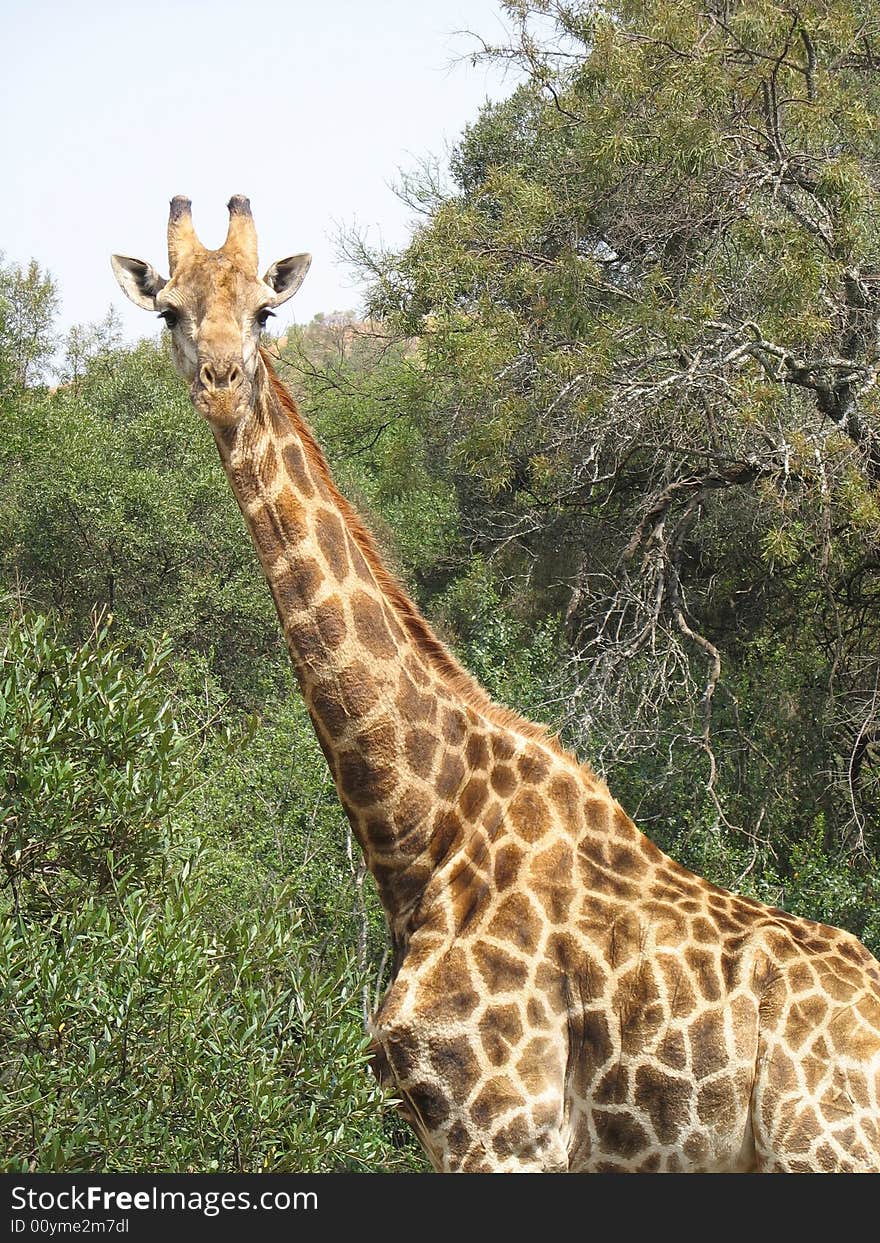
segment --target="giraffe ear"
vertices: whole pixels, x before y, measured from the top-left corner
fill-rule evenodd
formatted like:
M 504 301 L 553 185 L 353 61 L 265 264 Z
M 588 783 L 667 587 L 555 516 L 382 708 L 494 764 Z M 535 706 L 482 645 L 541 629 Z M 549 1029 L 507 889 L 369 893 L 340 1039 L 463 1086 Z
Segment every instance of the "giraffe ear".
M 282 259 L 272 264 L 263 277 L 264 282 L 275 291 L 274 305 L 279 306 L 295 294 L 305 277 L 311 263 L 311 254 L 303 253 Z
M 131 301 L 142 308 L 151 311 L 156 309 L 155 297 L 167 282 L 167 278 L 162 277 L 152 266 L 138 259 L 114 254 L 110 257 L 113 271 L 122 290 Z

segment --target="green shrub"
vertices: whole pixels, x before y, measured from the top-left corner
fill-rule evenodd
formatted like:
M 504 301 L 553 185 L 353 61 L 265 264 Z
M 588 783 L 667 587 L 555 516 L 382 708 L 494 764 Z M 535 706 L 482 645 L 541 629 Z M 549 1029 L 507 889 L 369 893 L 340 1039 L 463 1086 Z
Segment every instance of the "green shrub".
M 273 728 L 249 733 L 218 729 L 212 707 L 202 720 L 193 697 L 178 703 L 167 687 L 182 680 L 163 643 L 136 662 L 100 625 L 79 648 L 63 644 L 47 618 L 12 616 L 0 652 L 0 854 L 6 883 L 0 894 L 0 1163 L 5 1170 L 202 1171 L 318 1170 L 413 1167 L 414 1145 L 384 1108 L 384 1096 L 370 1074 L 360 1010 L 367 962 L 357 959 L 354 890 L 341 836 L 330 854 L 340 814 L 315 763 L 294 777 L 290 759 L 308 726 L 301 705 Z
M 209 904 L 198 865 L 171 865 L 153 889 L 126 880 L 113 889 L 110 902 L 96 896 L 42 924 L 27 921 L 10 910 L 0 922 L 0 1036 L 6 1056 L 0 1082 L 0 1149 L 5 1170 L 228 1171 L 369 1169 L 396 1160 L 382 1132 L 381 1093 L 368 1071 L 366 1045 L 358 1016 L 358 979 L 350 958 L 322 947 L 282 887 L 266 895 L 262 910 L 242 912 L 219 936 L 206 925 L 200 910 Z
M 97 624 L 89 638 L 76 649 L 63 644 L 45 616 L 12 616 L 0 649 L 0 858 L 5 885 L 12 888 L 16 902 L 55 907 L 73 884 L 99 890 L 108 884 L 114 867 L 142 869 L 162 842 L 165 823 L 189 778 L 183 759 L 188 745 L 174 720 L 162 673 L 170 652 L 164 642 L 149 647 L 141 663 L 136 665 L 110 637 L 107 623 Z

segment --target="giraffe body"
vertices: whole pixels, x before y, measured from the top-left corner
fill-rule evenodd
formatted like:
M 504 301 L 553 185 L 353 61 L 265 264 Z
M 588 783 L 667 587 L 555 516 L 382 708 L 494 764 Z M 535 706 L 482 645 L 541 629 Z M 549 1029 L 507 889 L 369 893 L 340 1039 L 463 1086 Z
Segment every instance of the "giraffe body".
M 456 663 L 388 572 L 354 510 L 339 493 L 310 431 L 258 346 L 263 315 L 296 290 L 309 256 L 293 256 L 256 276 L 256 239 L 247 199 L 230 201 L 230 234 L 220 251 L 205 251 L 193 234 L 188 200 L 174 199 L 169 224 L 170 280 L 140 261 L 113 257 L 117 276 L 130 298 L 163 314 L 172 330 L 172 351 L 197 409 L 208 421 L 273 595 L 298 680 L 342 802 L 378 887 L 394 944 L 394 979 L 372 1022 L 376 1072 L 392 1087 L 436 1168 L 451 1171 L 880 1171 L 880 966 L 851 935 L 725 892 L 677 865 L 640 833 L 603 784 L 539 728 L 494 703 Z
M 676 865 L 645 838 L 606 793 L 572 764 L 552 764 L 542 792 L 547 806 L 580 798 L 584 813 L 567 811 L 560 826 L 524 843 L 508 807 L 486 858 L 485 874 L 502 876 L 471 912 L 472 884 L 460 896 L 465 918 L 455 919 L 454 881 L 436 884 L 437 910 L 430 910 L 375 1021 L 376 1036 L 438 1169 L 628 1171 L 880 1171 L 880 971 L 856 938 L 720 890 Z M 515 858 L 528 883 L 503 885 Z

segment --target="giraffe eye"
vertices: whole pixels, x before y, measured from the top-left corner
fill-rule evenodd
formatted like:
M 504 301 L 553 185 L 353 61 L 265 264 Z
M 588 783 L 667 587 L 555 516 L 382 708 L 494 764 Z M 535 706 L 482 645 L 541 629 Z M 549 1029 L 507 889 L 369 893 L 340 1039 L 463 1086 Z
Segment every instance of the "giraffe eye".
M 265 327 L 269 318 L 274 317 L 274 312 L 267 308 L 263 308 L 256 314 L 256 321 L 261 329 Z
M 159 318 L 164 320 L 166 327 L 173 329 L 179 321 L 179 313 L 175 310 L 171 308 L 159 312 Z

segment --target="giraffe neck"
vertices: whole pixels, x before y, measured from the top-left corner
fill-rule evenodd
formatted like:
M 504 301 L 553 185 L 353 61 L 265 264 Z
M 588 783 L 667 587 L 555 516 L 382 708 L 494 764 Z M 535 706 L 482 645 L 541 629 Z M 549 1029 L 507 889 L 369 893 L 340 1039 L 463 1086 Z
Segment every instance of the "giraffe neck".
M 222 462 L 245 518 L 271 590 L 304 698 L 339 794 L 374 877 L 393 928 L 412 910 L 437 866 L 464 845 L 464 828 L 449 811 L 466 779 L 465 755 L 445 749 L 444 743 L 461 747 L 474 712 L 445 674 L 458 667 L 386 571 L 356 514 L 338 491 L 310 431 L 263 354 L 256 379 L 254 409 L 232 429 L 215 431 Z

